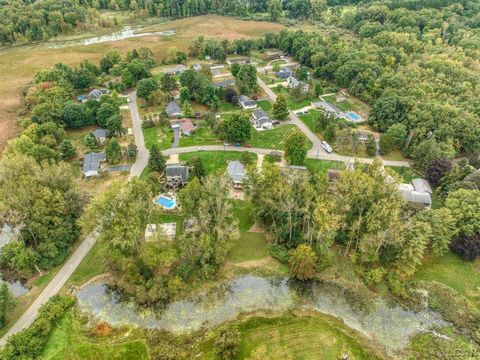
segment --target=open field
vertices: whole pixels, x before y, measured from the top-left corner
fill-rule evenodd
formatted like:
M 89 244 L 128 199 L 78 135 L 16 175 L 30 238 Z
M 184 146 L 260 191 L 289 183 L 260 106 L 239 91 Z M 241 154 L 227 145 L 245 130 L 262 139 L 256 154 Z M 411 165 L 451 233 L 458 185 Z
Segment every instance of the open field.
M 46 360 L 62 359 L 63 360 L 74 360 L 81 359 L 85 360 L 112 359 L 136 359 L 140 360 L 149 358 L 147 345 L 141 330 L 128 328 L 122 329 L 115 329 L 113 333 L 107 337 L 93 337 L 74 312 L 75 310 L 71 309 L 63 316 L 50 335 L 47 343 L 44 349 L 42 358 Z
M 296 125 L 287 124 L 285 125 L 280 125 L 270 130 L 262 131 L 252 130 L 252 135 L 250 143 L 253 147 L 283 150 L 286 140 L 292 132 L 296 129 Z M 307 148 L 311 148 L 311 142 L 307 139 Z
M 199 157 L 202 161 L 207 174 L 222 172 L 226 169 L 229 160 L 240 160 L 244 154 L 242 152 L 216 151 L 205 151 L 203 152 L 196 152 L 180 154 L 179 158 L 181 162 L 182 161 L 188 162 L 192 160 L 196 157 Z M 256 154 L 249 153 L 250 156 L 255 156 L 255 162 L 256 160 Z
M 182 50 L 187 50 L 191 40 L 200 35 L 215 38 L 226 38 L 231 40 L 244 38 L 261 36 L 268 32 L 279 32 L 284 26 L 276 23 L 247 21 L 213 15 L 194 17 L 172 21 L 149 27 L 143 30 L 148 31 L 175 30 L 177 34 L 171 37 L 161 37 L 156 35 L 126 39 L 120 41 L 83 46 L 74 46 L 62 48 L 47 48 L 32 45 L 9 49 L 0 52 L 0 110 L 0 150 L 4 147 L 7 141 L 15 135 L 17 130 L 16 121 L 16 111 L 20 104 L 20 93 L 31 81 L 33 76 L 37 70 L 50 67 L 61 62 L 77 66 L 82 60 L 87 59 L 97 62 L 108 49 L 115 49 L 124 54 L 133 48 L 148 47 L 153 51 L 157 60 L 164 58 L 168 47 L 174 45 Z
M 347 354 L 349 359 L 375 359 L 375 355 L 363 349 L 364 345 L 355 332 L 345 327 L 343 323 L 326 315 L 314 314 L 310 316 L 298 316 L 292 315 L 272 318 L 256 317 L 240 322 L 237 326 L 241 333 L 241 342 L 240 349 L 237 359 L 247 359 L 255 352 L 262 354 L 258 359 L 276 353 L 279 359 L 286 358 L 285 354 L 289 354 L 291 359 L 311 360 L 316 359 L 341 359 L 342 354 Z M 203 353 L 202 359 L 216 359 L 213 350 L 213 343 L 214 337 L 210 336 L 200 347 Z

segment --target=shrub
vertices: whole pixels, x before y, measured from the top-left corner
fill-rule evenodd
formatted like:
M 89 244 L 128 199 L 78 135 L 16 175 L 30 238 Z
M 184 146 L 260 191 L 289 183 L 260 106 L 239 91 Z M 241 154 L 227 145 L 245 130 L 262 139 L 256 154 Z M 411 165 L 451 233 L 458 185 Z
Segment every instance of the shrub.
M 230 360 L 235 358 L 239 351 L 240 342 L 241 340 L 240 333 L 237 329 L 233 328 L 227 328 L 221 330 L 219 335 L 215 340 L 215 344 L 216 352 L 220 359 L 226 360 Z
M 364 276 L 365 283 L 370 286 L 379 284 L 383 279 L 386 273 L 386 271 L 383 267 L 379 267 L 367 271 Z
M 92 334 L 96 337 L 105 337 L 110 335 L 112 331 L 112 329 L 111 327 L 108 323 L 104 322 L 98 322 L 92 329 Z
M 440 182 L 445 175 L 452 169 L 452 161 L 447 158 L 439 158 L 441 159 L 434 160 L 428 167 L 426 171 L 426 178 L 433 187 L 437 187 Z
M 289 259 L 289 265 L 292 276 L 300 280 L 305 280 L 312 279 L 316 274 L 316 263 L 318 259 L 317 255 L 309 245 L 301 244 L 295 249 L 291 251 Z
M 471 236 L 465 235 L 463 232 L 453 239 L 452 243 L 451 243 L 450 247 L 453 252 L 457 254 L 465 260 L 474 261 L 480 254 L 480 234 L 476 233 Z
M 272 256 L 273 257 L 282 263 L 287 263 L 289 258 L 288 249 L 282 245 L 276 244 L 274 244 L 270 246 L 270 252 Z

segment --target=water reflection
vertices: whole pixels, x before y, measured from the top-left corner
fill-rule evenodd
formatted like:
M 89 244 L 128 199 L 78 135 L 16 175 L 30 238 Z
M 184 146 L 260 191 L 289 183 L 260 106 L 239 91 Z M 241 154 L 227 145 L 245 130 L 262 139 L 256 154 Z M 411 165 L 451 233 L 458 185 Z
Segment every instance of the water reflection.
M 293 282 L 285 278 L 270 279 L 247 275 L 233 280 L 206 294 L 201 294 L 193 298 L 176 301 L 170 304 L 160 313 L 139 308 L 131 302 L 120 301 L 119 295 L 108 290 L 105 284 L 92 284 L 77 292 L 77 297 L 82 308 L 90 312 L 96 317 L 115 325 L 128 324 L 148 328 L 159 328 L 179 333 L 197 330 L 203 327 L 211 327 L 235 318 L 243 312 L 250 312 L 258 310 L 284 311 L 296 307 L 314 310 L 342 319 L 346 325 L 360 332 L 392 353 L 402 349 L 407 345 L 411 335 L 421 331 L 429 331 L 433 326 L 447 325 L 438 314 L 426 309 L 419 312 L 407 311 L 397 306 L 392 307 L 382 300 L 373 300 L 370 311 L 360 311 L 349 304 L 342 291 L 316 282 L 303 283 Z

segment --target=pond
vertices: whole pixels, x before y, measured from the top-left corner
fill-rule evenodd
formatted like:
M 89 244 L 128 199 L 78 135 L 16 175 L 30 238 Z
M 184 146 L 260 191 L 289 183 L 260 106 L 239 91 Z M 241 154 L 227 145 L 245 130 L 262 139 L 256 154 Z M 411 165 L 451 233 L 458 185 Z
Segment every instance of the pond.
M 344 321 L 346 325 L 358 331 L 393 355 L 408 345 L 409 339 L 413 334 L 424 331 L 433 331 L 434 326 L 446 325 L 441 316 L 427 309 L 417 312 L 405 310 L 397 306 L 390 306 L 382 299 L 372 300 L 372 310 L 365 312 L 355 309 L 349 304 L 342 290 L 314 282 L 301 283 L 284 278 L 265 278 L 247 275 L 222 284 L 210 292 L 200 294 L 195 297 L 172 302 L 162 312 L 156 313 L 150 310 L 140 309 L 133 303 L 122 301 L 119 295 L 109 290 L 105 284 L 90 284 L 76 293 L 80 307 L 94 316 L 113 325 L 127 324 L 140 327 L 165 329 L 177 333 L 182 333 L 215 326 L 227 321 L 234 319 L 242 313 L 260 310 L 283 311 L 294 308 L 302 308 L 316 311 L 334 316 Z
M 0 272 L 0 279 L 6 282 L 8 286 L 14 297 L 18 297 L 27 293 L 31 290 L 24 285 L 24 283 L 20 280 L 4 280 L 2 275 Z M 16 236 L 15 232 L 12 228 L 6 225 L 0 230 L 0 249 L 11 241 Z

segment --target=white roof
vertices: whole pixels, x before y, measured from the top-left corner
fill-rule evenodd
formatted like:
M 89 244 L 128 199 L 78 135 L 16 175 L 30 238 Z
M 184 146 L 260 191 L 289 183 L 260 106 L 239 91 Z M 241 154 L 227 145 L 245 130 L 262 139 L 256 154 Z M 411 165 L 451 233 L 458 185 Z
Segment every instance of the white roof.
M 245 178 L 244 166 L 240 161 L 234 160 L 236 161 L 230 161 L 228 164 L 227 170 L 227 174 L 231 177 L 233 181 L 238 182 L 242 182 Z

